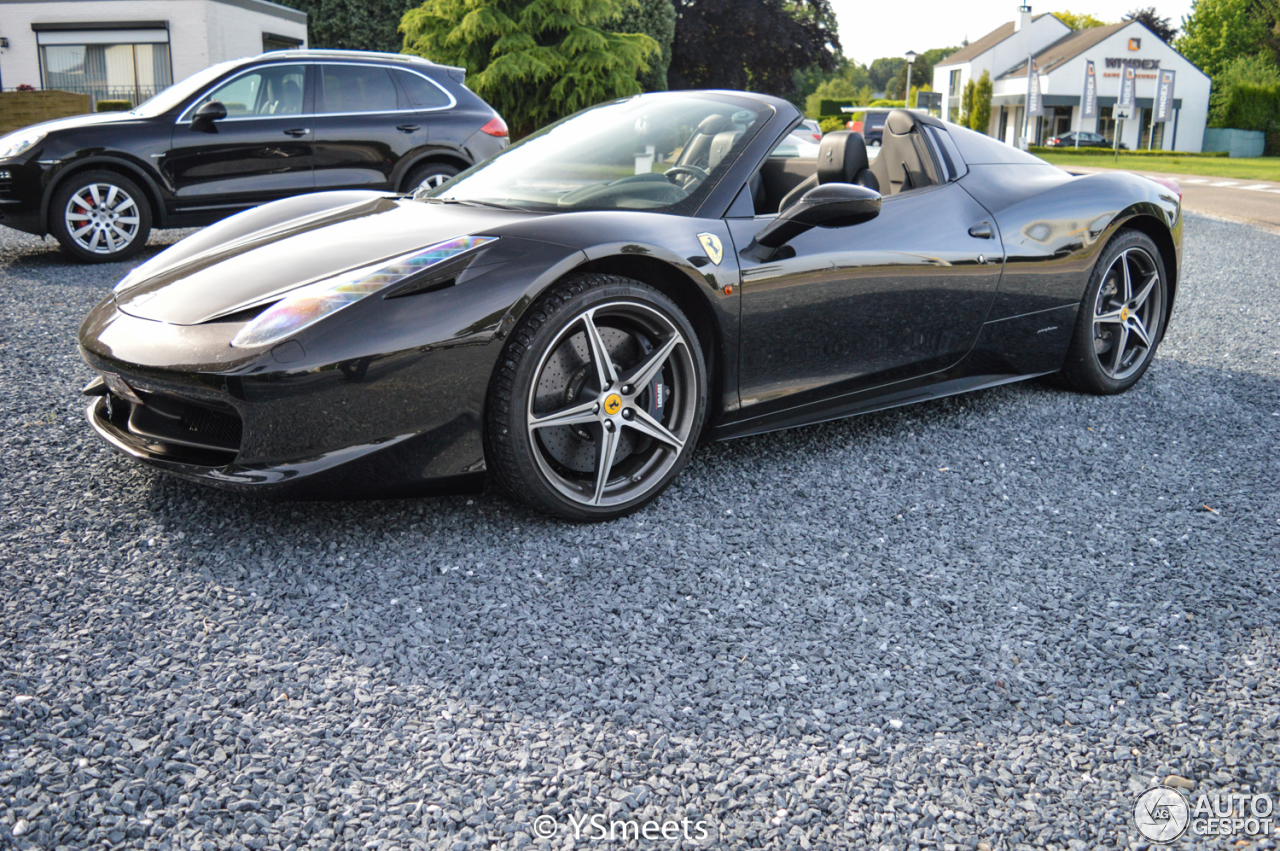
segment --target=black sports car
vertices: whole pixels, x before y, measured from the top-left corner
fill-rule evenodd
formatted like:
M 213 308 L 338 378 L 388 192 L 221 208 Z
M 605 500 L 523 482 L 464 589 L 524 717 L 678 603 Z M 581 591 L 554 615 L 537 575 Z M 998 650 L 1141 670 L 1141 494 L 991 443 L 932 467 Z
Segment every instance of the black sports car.
M 574 520 L 624 515 L 656 497 L 681 470 L 701 437 L 729 438 L 865 412 L 1055 372 L 1086 393 L 1117 393 L 1140 380 L 1165 330 L 1176 289 L 1182 237 L 1178 188 L 1121 172 L 1076 177 L 985 136 L 905 110 L 891 113 L 874 163 L 856 132 L 828 133 L 815 159 L 770 156 L 803 117 L 785 100 L 745 93 L 680 92 L 645 95 L 598 106 L 554 124 L 441 186 L 411 197 L 352 191 L 308 195 L 259 207 L 196 233 L 134 270 L 85 320 L 79 336 L 84 358 L 101 376 L 88 386 L 90 424 L 108 443 L 135 459 L 190 478 L 248 490 L 324 498 L 442 493 L 480 487 L 488 474 L 532 506 Z

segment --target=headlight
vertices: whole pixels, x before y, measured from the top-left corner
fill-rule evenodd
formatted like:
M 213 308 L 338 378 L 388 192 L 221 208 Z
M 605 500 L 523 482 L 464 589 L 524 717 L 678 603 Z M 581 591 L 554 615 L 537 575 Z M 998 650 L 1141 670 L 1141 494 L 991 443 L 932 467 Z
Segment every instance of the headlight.
M 48 133 L 41 131 L 33 131 L 23 132 L 19 132 L 10 134 L 0 139 L 0 159 L 18 156 L 39 143 Z
M 285 339 L 343 308 L 433 266 L 496 240 L 496 237 L 464 236 L 436 244 L 386 262 L 351 271 L 336 277 L 308 285 L 290 293 L 253 319 L 233 338 L 231 345 L 235 347 L 253 347 L 266 345 Z

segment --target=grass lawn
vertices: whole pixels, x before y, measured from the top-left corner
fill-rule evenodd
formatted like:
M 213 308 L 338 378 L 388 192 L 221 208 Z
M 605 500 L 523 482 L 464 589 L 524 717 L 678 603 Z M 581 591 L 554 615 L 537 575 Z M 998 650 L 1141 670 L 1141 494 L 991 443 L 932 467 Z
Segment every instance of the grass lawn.
M 1093 168 L 1115 168 L 1132 171 L 1144 171 L 1196 175 L 1244 180 L 1257 180 L 1280 181 L 1280 157 L 1244 158 L 1204 158 L 1171 156 L 1149 157 L 1138 155 L 1120 155 L 1118 162 L 1109 154 L 1087 155 L 1063 154 L 1040 154 L 1042 158 L 1049 162 L 1069 169 L 1073 166 Z

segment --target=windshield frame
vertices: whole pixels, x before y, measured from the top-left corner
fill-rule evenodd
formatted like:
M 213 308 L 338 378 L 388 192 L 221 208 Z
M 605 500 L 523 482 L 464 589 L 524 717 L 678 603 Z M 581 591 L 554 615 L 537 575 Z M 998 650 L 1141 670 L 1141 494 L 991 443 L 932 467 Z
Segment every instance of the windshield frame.
M 650 102 L 683 97 L 722 102 L 728 109 L 749 109 L 760 116 L 750 129 L 748 140 L 706 187 L 699 186 L 694 193 L 701 197 L 689 207 L 679 209 L 683 202 L 659 208 L 612 208 L 596 209 L 567 207 L 561 210 L 528 209 L 531 214 L 549 214 L 579 212 L 652 213 L 700 218 L 721 216 L 765 151 L 771 148 L 783 128 L 780 124 L 790 125 L 802 117 L 792 104 L 770 96 L 743 92 L 709 90 L 685 90 L 642 94 L 596 104 L 543 127 L 506 149 L 462 172 L 446 184 L 413 197 L 417 200 L 438 203 L 481 202 L 476 199 L 460 199 L 444 197 L 457 188 L 456 183 L 477 173 L 499 159 L 571 121 L 579 119 L 599 109 L 643 100 Z
M 174 83 L 129 111 L 130 114 L 146 118 L 160 117 L 176 110 L 183 106 L 193 97 L 205 91 L 224 76 L 248 64 L 243 60 L 231 60 L 210 66 Z M 163 98 L 166 105 L 153 106 Z

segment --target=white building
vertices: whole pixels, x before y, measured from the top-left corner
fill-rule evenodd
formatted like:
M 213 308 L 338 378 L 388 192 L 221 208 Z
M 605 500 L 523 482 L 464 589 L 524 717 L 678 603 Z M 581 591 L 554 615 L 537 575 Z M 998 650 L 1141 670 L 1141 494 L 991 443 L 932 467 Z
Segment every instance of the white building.
M 96 99 L 126 99 L 138 103 L 167 86 L 213 64 L 273 50 L 307 46 L 307 14 L 266 0 L 0 0 L 0 86 L 7 90 L 23 86 L 89 93 Z
M 1176 70 L 1174 118 L 1167 124 L 1155 124 L 1155 149 L 1201 151 L 1209 104 L 1210 78 L 1140 22 L 1129 21 L 1103 27 L 1073 31 L 1051 14 L 1033 16 L 1029 6 L 1022 6 L 1017 20 L 1009 22 L 935 65 L 933 90 L 943 92 L 949 120 L 958 116 L 963 85 L 987 71 L 993 81 L 992 115 L 987 134 L 1015 145 L 1025 132 L 1031 144 L 1043 144 L 1049 137 L 1072 131 L 1097 132 L 1114 142 L 1117 123 L 1112 116 L 1124 66 L 1135 67 L 1137 87 L 1135 118 L 1122 122 L 1120 141 L 1131 149 L 1146 148 L 1151 144 L 1151 111 L 1161 69 Z M 1035 57 L 1046 114 L 1024 129 L 1028 54 Z M 1093 60 L 1097 79 L 1098 117 L 1083 119 L 1080 114 L 1086 63 Z

